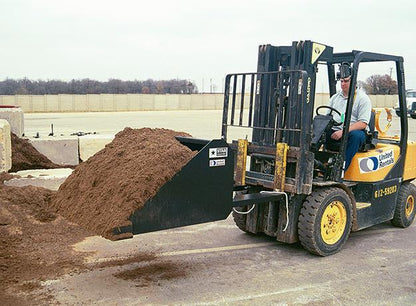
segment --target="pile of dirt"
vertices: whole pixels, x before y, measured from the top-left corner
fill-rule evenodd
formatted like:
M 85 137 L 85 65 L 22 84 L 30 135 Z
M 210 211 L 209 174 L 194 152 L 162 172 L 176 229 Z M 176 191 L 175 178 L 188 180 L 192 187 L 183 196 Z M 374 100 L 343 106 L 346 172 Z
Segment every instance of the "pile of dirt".
M 0 304 L 26 305 L 35 304 L 48 304 L 53 301 L 53 297 L 38 291 L 43 280 L 55 279 L 64 274 L 94 268 L 84 263 L 84 259 L 89 253 L 79 253 L 73 250 L 72 245 L 93 234 L 84 228 L 111 238 L 110 229 L 125 222 L 132 211 L 142 206 L 164 183 L 170 179 L 196 154 L 180 144 L 173 136 L 190 136 L 186 134 L 162 129 L 144 129 L 138 130 L 126 129 L 115 136 L 113 142 L 86 162 L 78 166 L 71 177 L 62 186 L 59 192 L 31 186 L 21 187 L 4 186 L 3 181 L 14 177 L 7 173 L 0 174 L 0 288 Z M 132 279 L 144 286 L 151 281 L 174 278 L 183 276 L 183 268 L 164 261 L 158 262 L 154 253 L 137 256 L 112 263 L 105 263 L 103 267 L 110 265 L 122 265 L 139 262 L 141 266 L 140 274 L 135 267 L 130 274 L 128 271 L 115 276 L 125 279 Z M 40 168 L 54 168 L 58 167 L 34 149 L 27 140 L 13 136 L 13 145 L 14 165 L 20 165 L 18 170 Z M 75 223 L 68 221 L 56 213 L 61 214 Z M 95 267 L 102 268 L 102 264 Z
M 176 140 L 175 136 L 190 136 L 187 134 L 165 129 L 152 129 L 148 128 L 138 129 L 127 128 L 117 134 L 112 142 L 85 162 L 79 165 L 61 186 L 52 201 L 52 206 L 57 213 L 103 237 L 114 240 L 127 237 L 114 236 L 112 232 L 113 228 L 131 224 L 128 218 L 136 209 L 140 209 L 148 199 L 152 198 L 164 184 L 172 178 L 196 153 L 191 150 Z
M 50 297 L 46 296 L 33 296 L 31 291 L 40 287 L 40 281 L 55 278 L 68 272 L 83 268 L 83 257 L 76 254 L 72 249 L 72 245 L 90 235 L 86 231 L 75 224 L 70 223 L 61 217 L 57 216 L 49 207 L 52 191 L 42 188 L 30 186 L 24 187 L 4 186 L 3 181 L 10 178 L 10 174 L 2 173 L 0 177 L 0 288 L 0 304 L 4 305 L 47 304 Z
M 51 161 L 45 156 L 35 149 L 30 142 L 26 139 L 20 138 L 11 132 L 12 161 L 12 167 L 9 172 L 14 172 L 22 170 L 35 169 L 48 169 L 61 168 L 65 166 L 56 164 Z

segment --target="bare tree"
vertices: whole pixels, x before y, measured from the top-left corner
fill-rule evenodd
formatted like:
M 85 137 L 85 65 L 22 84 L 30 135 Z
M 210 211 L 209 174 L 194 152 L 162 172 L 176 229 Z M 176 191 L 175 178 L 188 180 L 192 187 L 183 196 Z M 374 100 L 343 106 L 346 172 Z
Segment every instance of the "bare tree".
M 367 93 L 368 94 L 379 95 L 396 94 L 398 93 L 398 89 L 397 82 L 390 77 L 390 76 L 386 74 L 384 75 L 373 75 L 368 78 L 365 82 L 360 82 L 359 85 L 364 88 Z
M 110 79 L 106 82 L 101 82 L 89 79 L 84 79 L 78 80 L 74 79 L 68 82 L 57 80 L 42 80 L 32 81 L 25 78 L 19 80 L 7 79 L 0 82 L 0 95 L 4 95 L 29 94 L 33 95 L 56 94 L 100 94 L 104 93 L 115 94 L 132 94 L 136 93 L 151 94 L 189 94 L 198 92 L 195 84 L 187 80 L 174 79 L 170 80 L 159 80 L 157 81 L 150 79 L 143 81 L 133 80 L 135 81 L 124 81 L 117 79 Z

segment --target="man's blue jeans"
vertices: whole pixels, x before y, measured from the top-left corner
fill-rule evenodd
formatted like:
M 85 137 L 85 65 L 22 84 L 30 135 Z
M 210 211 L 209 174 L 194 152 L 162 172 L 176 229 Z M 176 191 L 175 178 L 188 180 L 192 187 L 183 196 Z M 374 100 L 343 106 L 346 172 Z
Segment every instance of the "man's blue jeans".
M 355 130 L 350 132 L 349 132 L 348 136 L 347 143 L 345 158 L 345 168 L 344 170 L 346 171 L 351 163 L 352 159 L 362 145 L 365 143 L 366 139 L 366 135 L 364 130 Z M 331 138 L 330 138 L 333 132 L 336 132 L 333 130 L 329 133 L 327 133 L 327 146 L 331 148 L 332 147 L 338 145 L 339 148 L 340 141 L 335 140 Z

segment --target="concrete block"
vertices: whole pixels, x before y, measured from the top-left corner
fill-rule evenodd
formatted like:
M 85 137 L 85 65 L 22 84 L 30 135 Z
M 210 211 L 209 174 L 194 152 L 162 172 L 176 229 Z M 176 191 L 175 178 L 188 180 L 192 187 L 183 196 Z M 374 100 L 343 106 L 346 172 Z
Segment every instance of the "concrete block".
M 114 97 L 115 101 L 114 106 L 116 111 L 128 111 L 129 109 L 129 104 L 127 95 L 117 95 L 115 96 Z
M 88 111 L 88 99 L 89 95 L 73 95 L 73 104 L 74 102 L 73 108 L 75 112 L 84 112 Z
M 85 136 L 80 136 L 79 139 L 79 157 L 81 161 L 85 161 L 99 151 L 104 148 L 106 144 L 110 143 L 114 138 L 114 136 L 112 135 L 87 135 Z
M 59 169 L 47 169 L 27 170 L 19 171 L 11 174 L 20 176 L 20 178 L 14 178 L 3 182 L 8 186 L 20 187 L 27 186 L 33 186 L 46 188 L 52 190 L 58 190 L 60 186 L 72 172 L 73 170 L 69 168 L 61 168 Z
M 186 110 L 190 109 L 190 105 L 192 104 L 193 96 L 194 95 L 181 95 L 179 101 L 178 110 Z
M 4 119 L 0 119 L 0 172 L 6 172 L 11 169 L 12 165 L 12 160 L 11 139 L 11 130 L 9 122 Z
M 59 95 L 46 95 L 45 98 L 46 99 L 45 103 L 45 107 L 47 112 L 60 112 L 60 104 Z
M 58 94 L 58 99 L 59 105 L 58 105 L 60 113 L 61 112 L 70 112 L 74 111 L 74 105 L 75 107 L 74 99 L 75 95 L 64 94 L 60 94 L 59 96 Z
M 20 137 L 24 134 L 24 116 L 23 111 L 20 107 L 16 106 L 12 106 L 2 105 L 4 106 L 0 106 L 0 119 L 4 119 L 8 121 L 10 125 L 11 132 Z
M 48 95 L 34 95 L 29 97 L 31 97 L 31 99 L 30 108 L 26 111 L 31 112 L 47 112 L 46 102 L 47 96 Z
M 102 108 L 99 94 L 91 94 L 87 95 L 87 101 L 88 111 L 95 112 L 102 111 Z
M 6 104 L 8 105 L 12 105 L 20 107 L 23 111 L 24 112 L 25 112 L 32 109 L 31 104 L 32 106 L 32 101 L 31 97 L 33 96 L 23 95 L 15 95 L 15 100 L 13 104 Z
M 60 165 L 79 165 L 79 156 L 78 137 L 48 137 L 44 138 L 29 139 L 30 143 L 41 153 L 47 157 L 53 162 Z
M 103 111 L 113 111 L 115 110 L 114 103 L 114 95 L 112 94 L 102 94 L 100 95 L 100 99 L 102 110 Z
M 141 109 L 144 110 L 151 110 L 149 111 L 155 110 L 154 95 L 149 95 L 141 94 L 139 100 L 140 101 L 139 104 Z

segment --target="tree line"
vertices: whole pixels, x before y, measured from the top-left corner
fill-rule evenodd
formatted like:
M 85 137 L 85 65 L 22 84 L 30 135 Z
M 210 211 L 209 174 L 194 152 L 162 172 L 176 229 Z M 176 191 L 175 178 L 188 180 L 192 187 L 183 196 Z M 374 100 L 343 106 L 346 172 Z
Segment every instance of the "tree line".
M 22 79 L 6 79 L 0 82 L 0 95 L 36 95 L 59 94 L 187 94 L 198 93 L 198 88 L 192 81 L 178 79 L 166 80 L 156 80 L 150 79 L 143 81 L 133 80 L 135 81 L 125 81 L 117 79 L 110 79 L 104 82 L 88 79 L 74 79 L 70 81 L 52 80 L 30 80 L 26 78 Z M 397 94 L 398 90 L 397 86 L 397 82 L 388 75 L 372 75 L 364 82 L 360 81 L 358 85 L 366 90 L 367 94 Z
M 0 95 L 36 95 L 69 94 L 190 94 L 198 92 L 197 86 L 194 83 L 187 80 L 176 79 L 168 80 L 154 80 L 150 79 L 143 81 L 133 80 L 135 81 L 125 81 L 117 79 L 110 79 L 104 82 L 88 79 L 73 80 L 69 81 L 53 80 L 30 80 L 25 78 L 23 79 L 7 79 L 0 82 Z
M 367 78 L 365 82 L 359 82 L 359 86 L 363 88 L 364 88 L 367 94 L 376 95 L 382 95 L 397 94 L 398 92 L 398 86 L 396 81 L 392 79 L 390 75 L 384 74 L 386 75 L 373 75 L 368 78 Z

